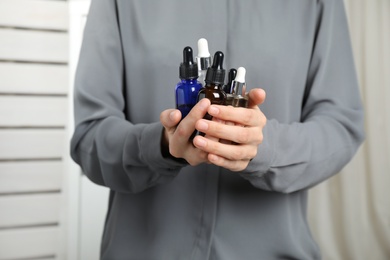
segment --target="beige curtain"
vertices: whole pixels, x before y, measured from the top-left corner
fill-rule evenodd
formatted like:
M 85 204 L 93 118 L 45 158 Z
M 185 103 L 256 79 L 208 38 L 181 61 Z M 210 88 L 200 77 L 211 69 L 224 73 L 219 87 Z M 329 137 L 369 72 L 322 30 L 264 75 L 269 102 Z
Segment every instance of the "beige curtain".
M 390 0 L 344 0 L 349 22 L 350 32 L 363 101 L 365 108 L 365 122 L 366 140 L 354 158 L 341 173 L 314 188 L 310 191 L 309 210 L 309 220 L 313 230 L 313 234 L 320 246 L 325 260 L 349 259 L 354 260 L 386 260 L 390 259 Z

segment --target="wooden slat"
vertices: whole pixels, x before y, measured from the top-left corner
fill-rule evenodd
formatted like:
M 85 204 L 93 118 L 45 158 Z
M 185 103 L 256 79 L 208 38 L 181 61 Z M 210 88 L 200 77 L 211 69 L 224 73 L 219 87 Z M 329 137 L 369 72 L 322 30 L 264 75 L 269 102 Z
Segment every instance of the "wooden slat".
M 11 193 L 32 192 L 47 191 L 60 190 L 62 187 L 62 183 L 63 161 L 49 161 L 25 162 L 21 162 L 0 162 L 0 194 Z
M 68 101 L 66 97 L 50 96 L 41 97 L 33 96 L 0 96 L 0 127 L 1 127 L 42 126 L 64 127 L 67 121 L 68 117 Z
M 56 255 L 58 249 L 59 243 L 59 227 L 43 227 L 41 228 L 28 228 L 24 229 L 4 230 L 0 230 L 0 260 L 8 259 L 29 258 L 43 258 L 46 256 L 52 256 Z
M 37 31 L 5 29 L 3 29 L 0 29 L 0 59 L 3 60 L 26 61 L 45 62 L 57 62 L 64 63 L 68 61 L 68 37 L 67 33 L 57 32 L 47 32 Z
M 23 226 L 41 225 L 50 224 L 57 224 L 59 221 L 60 197 L 60 193 L 49 193 L 47 194 L 12 195 L 0 196 L 0 208 L 2 213 L 0 215 L 0 229 L 5 228 Z
M 56 65 L 34 64 L 12 63 L 0 63 L 0 93 L 10 93 L 43 94 L 67 94 L 69 86 L 69 78 L 68 67 L 65 65 Z
M 0 0 L 0 26 L 22 27 L 29 28 L 59 30 L 67 30 L 69 21 L 68 16 L 68 1 L 30 0 Z
M 40 129 L 34 130 L 26 129 L 28 130 L 19 129 L 15 130 L 5 129 L 0 129 L 0 160 L 27 159 L 56 158 L 60 158 L 64 155 L 65 135 L 65 130 L 52 130 Z

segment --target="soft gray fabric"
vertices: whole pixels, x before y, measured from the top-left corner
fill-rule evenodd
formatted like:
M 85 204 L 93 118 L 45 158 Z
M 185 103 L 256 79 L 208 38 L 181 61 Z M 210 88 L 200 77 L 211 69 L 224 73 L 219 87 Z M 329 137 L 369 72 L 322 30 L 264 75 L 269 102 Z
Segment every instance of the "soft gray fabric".
M 351 159 L 363 138 L 363 116 L 342 0 L 311 0 L 211 1 L 93 0 L 87 22 L 75 83 L 75 107 L 76 127 L 71 146 L 72 157 L 92 181 L 111 188 L 110 205 L 101 249 L 102 259 L 226 259 L 320 259 L 319 249 L 311 236 L 306 219 L 307 189 L 335 174 Z M 196 42 L 202 36 L 208 40 L 211 53 L 221 49 L 225 54 L 225 68 L 244 66 L 247 70 L 246 82 L 249 88 L 262 87 L 267 93 L 266 102 L 260 107 L 269 120 L 264 130 L 264 142 L 260 145 L 258 154 L 244 171 L 236 173 L 211 165 L 187 166 L 177 161 L 162 157 L 160 147 L 162 128 L 158 117 L 162 110 L 174 107 L 174 87 L 179 80 L 178 74 L 184 46 L 191 45 L 196 55 Z

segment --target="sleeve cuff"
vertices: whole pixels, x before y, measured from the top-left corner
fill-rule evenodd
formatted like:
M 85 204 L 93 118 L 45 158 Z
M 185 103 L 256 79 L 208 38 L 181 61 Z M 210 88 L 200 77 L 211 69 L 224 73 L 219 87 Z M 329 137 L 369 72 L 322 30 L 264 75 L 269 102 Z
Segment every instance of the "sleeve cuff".
M 140 149 L 141 155 L 150 167 L 158 169 L 164 169 L 170 171 L 175 171 L 189 164 L 183 159 L 174 158 L 173 156 L 163 156 L 163 153 L 161 149 L 162 125 L 158 122 L 147 125 L 141 134 L 140 143 Z

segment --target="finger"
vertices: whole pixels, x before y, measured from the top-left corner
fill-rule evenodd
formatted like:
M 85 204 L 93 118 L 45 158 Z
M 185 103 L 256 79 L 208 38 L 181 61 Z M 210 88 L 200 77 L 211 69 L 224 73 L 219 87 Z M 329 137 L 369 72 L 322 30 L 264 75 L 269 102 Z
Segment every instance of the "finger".
M 208 110 L 208 112 L 211 116 L 219 118 L 226 121 L 231 121 L 237 124 L 248 126 L 259 126 L 263 125 L 262 121 L 264 116 L 260 110 L 257 106 L 252 109 L 243 108 L 239 107 L 224 106 L 218 105 L 211 105 Z
M 208 140 L 219 141 L 219 138 L 213 136 L 208 134 L 204 134 L 206 135 L 203 137 L 210 139 Z M 217 118 L 213 117 L 211 121 L 217 122 L 221 124 L 225 124 L 225 121 L 221 120 Z
M 205 151 L 206 153 L 213 154 L 223 157 L 229 160 L 248 160 L 255 157 L 257 153 L 257 145 L 239 145 L 225 144 L 218 142 L 213 141 L 208 139 L 201 136 L 196 136 L 193 141 L 195 146 L 201 150 Z
M 250 90 L 250 92 L 248 93 L 249 101 L 249 108 L 252 108 L 256 106 L 260 105 L 265 101 L 266 95 L 265 91 L 262 89 L 257 88 Z
M 228 169 L 232 171 L 241 171 L 245 169 L 248 165 L 249 164 L 249 160 L 245 160 L 235 161 L 229 160 L 225 158 L 218 156 L 214 154 L 209 154 L 208 156 L 208 160 L 215 165 Z
M 181 121 L 177 128 L 175 132 L 176 138 L 180 138 L 180 141 L 183 143 L 187 142 L 189 138 L 192 134 L 195 129 L 195 124 L 198 120 L 203 118 L 206 113 L 208 108 L 210 105 L 210 100 L 206 98 L 205 98 L 201 100 L 191 109 L 191 110 L 189 114 Z
M 224 144 L 232 144 L 232 141 L 225 139 L 220 139 L 220 142 Z M 226 126 L 227 125 L 232 126 L 237 125 L 233 122 L 229 121 L 225 121 Z
M 169 128 L 176 126 L 180 121 L 181 117 L 181 113 L 179 110 L 175 109 L 168 109 L 161 112 L 160 117 L 160 121 L 164 127 Z
M 240 125 L 233 125 L 221 124 L 203 119 L 198 121 L 196 125 L 196 129 L 207 134 L 207 136 L 212 136 L 217 139 L 228 140 L 235 143 L 244 144 L 252 143 L 257 144 L 261 143 L 263 138 L 261 128 L 257 127 L 243 127 Z

